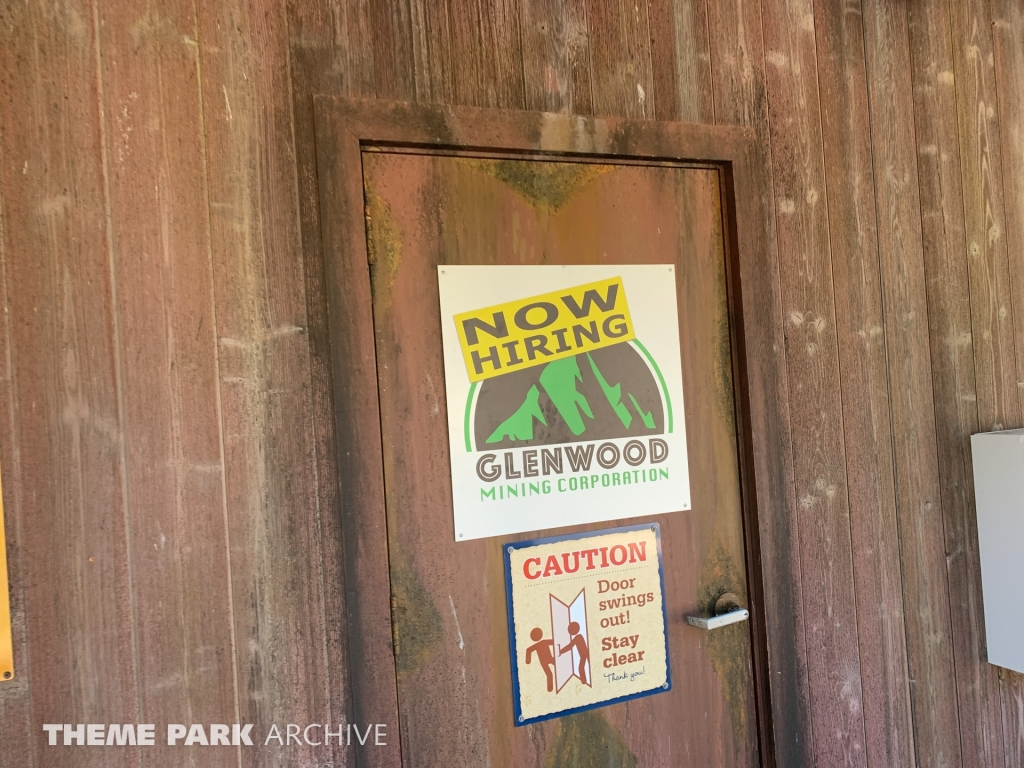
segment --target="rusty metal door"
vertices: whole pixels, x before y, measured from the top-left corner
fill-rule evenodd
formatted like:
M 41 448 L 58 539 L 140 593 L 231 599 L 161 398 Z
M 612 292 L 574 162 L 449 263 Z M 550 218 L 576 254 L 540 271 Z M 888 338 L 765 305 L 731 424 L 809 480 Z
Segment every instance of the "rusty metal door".
M 713 615 L 720 595 L 733 592 L 741 605 L 749 605 L 741 468 L 743 442 L 738 420 L 735 311 L 730 284 L 729 232 L 721 171 L 714 167 L 506 157 L 366 148 L 362 155 L 382 435 L 394 650 L 403 763 L 412 766 L 752 766 L 761 765 L 751 629 L 747 621 L 709 631 L 686 624 L 687 614 Z M 541 533 L 457 543 L 454 536 L 437 273 L 443 264 L 631 264 L 675 264 L 693 510 L 647 518 L 661 523 L 672 691 L 525 727 L 514 725 L 502 544 Z

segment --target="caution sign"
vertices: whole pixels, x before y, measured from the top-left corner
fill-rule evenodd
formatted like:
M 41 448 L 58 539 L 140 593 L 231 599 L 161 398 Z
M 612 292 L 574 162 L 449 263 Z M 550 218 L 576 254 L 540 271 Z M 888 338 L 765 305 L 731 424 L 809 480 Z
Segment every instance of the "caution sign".
M 462 540 L 690 509 L 690 497 L 674 269 L 671 265 L 622 265 L 614 266 L 440 266 L 438 270 L 456 540 Z
M 505 557 L 515 720 L 518 726 L 671 689 L 659 525 L 652 524 L 506 545 Z

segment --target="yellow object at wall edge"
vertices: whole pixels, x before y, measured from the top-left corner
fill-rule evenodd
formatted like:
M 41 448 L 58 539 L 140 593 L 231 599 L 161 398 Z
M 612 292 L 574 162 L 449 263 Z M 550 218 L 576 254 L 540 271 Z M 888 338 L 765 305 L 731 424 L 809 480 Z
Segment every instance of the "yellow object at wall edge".
M 8 578 L 2 492 L 2 482 L 0 482 L 0 682 L 11 680 L 14 676 L 13 652 L 10 613 L 9 589 Z

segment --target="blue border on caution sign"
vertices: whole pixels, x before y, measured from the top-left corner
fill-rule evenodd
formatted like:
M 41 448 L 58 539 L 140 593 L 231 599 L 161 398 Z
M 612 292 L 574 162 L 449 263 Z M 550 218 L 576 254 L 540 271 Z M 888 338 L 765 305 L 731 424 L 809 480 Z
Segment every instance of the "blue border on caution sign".
M 514 724 L 518 727 L 574 714 L 588 710 L 620 703 L 671 690 L 671 669 L 669 649 L 667 614 L 660 523 L 649 523 L 503 544 L 506 591 L 507 615 L 508 621 L 514 715 Z M 659 577 L 662 596 L 662 608 L 665 636 L 666 682 L 655 688 L 583 706 L 567 709 L 524 720 L 521 709 L 519 679 L 519 672 L 513 603 L 511 563 L 511 553 L 516 549 L 571 540 L 581 540 L 598 536 L 635 531 L 652 528 L 655 534 Z

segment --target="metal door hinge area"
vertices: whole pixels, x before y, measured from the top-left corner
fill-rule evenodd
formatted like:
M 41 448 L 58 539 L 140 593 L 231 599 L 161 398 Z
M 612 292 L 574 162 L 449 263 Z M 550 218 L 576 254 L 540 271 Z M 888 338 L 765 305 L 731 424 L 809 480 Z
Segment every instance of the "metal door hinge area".
M 715 615 L 708 617 L 690 615 L 686 616 L 686 622 L 690 625 L 706 630 L 712 630 L 747 620 L 749 616 L 749 611 L 739 605 L 737 597 L 732 592 L 725 592 L 716 600 L 713 608 Z

